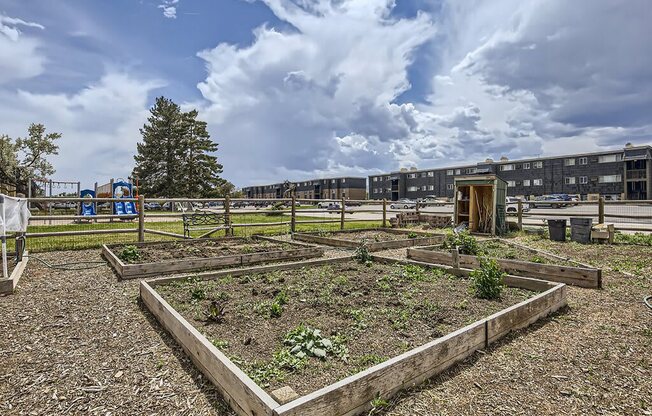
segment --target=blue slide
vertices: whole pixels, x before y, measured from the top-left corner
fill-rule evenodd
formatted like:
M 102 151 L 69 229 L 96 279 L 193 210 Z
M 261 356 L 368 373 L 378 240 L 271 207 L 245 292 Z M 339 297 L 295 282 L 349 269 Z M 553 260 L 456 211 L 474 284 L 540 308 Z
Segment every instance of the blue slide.
M 127 215 L 125 209 L 125 203 L 121 202 L 114 202 L 114 214 L 117 215 Z
M 85 198 L 88 202 L 85 201 L 80 204 L 80 216 L 86 216 L 90 217 L 96 215 L 96 209 L 95 204 L 92 199 L 95 198 L 95 191 L 89 189 L 85 189 L 80 192 L 80 197 Z
M 136 207 L 134 202 L 126 202 L 122 204 L 124 204 L 124 208 L 127 215 L 136 215 L 138 214 L 136 208 Z

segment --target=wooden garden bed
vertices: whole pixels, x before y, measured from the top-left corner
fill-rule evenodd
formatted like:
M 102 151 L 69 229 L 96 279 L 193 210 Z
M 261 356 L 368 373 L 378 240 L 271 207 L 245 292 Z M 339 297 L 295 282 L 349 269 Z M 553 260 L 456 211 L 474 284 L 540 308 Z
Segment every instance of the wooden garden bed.
M 8 279 L 3 279 L 1 268 L 0 271 L 0 295 L 12 294 L 20 279 L 27 265 L 28 259 L 28 253 L 26 250 L 23 255 L 23 259 L 17 264 L 8 268 L 10 273 Z
M 543 253 L 538 253 L 541 255 L 527 257 L 537 261 L 530 261 L 508 258 L 498 258 L 498 252 L 490 252 L 489 257 L 494 258 L 505 272 L 509 274 L 529 277 L 589 288 L 602 288 L 602 270 L 594 268 L 573 266 L 571 262 L 561 259 L 553 259 L 545 258 Z M 408 258 L 420 262 L 450 266 L 455 268 L 474 269 L 480 265 L 480 256 L 458 254 L 454 251 L 442 249 L 438 246 L 427 246 L 429 247 L 408 248 Z M 515 249 L 524 250 L 523 246 Z
M 296 233 L 291 237 L 295 240 L 338 247 L 355 248 L 360 246 L 364 243 L 369 251 L 377 251 L 387 249 L 393 249 L 407 247 L 432 245 L 443 241 L 444 236 L 426 232 L 387 228 L 374 228 L 372 229 L 358 229 L 335 231 L 324 233 Z
M 405 350 L 378 363 L 373 360 L 361 371 L 298 397 L 294 395 L 281 395 L 280 391 L 293 393 L 289 387 L 269 392 L 253 381 L 246 373 L 227 356 L 232 353 L 231 347 L 212 339 L 213 343 L 189 321 L 196 321 L 191 311 L 178 312 L 166 299 L 171 295 L 166 285 L 173 284 L 171 290 L 193 289 L 187 292 L 193 296 L 201 286 L 185 287 L 187 283 L 194 285 L 209 281 L 225 290 L 236 282 L 270 282 L 261 273 L 277 277 L 286 271 L 307 268 L 296 272 L 312 276 L 318 273 L 319 266 L 327 264 L 339 270 L 360 270 L 351 265 L 350 258 L 313 260 L 283 265 L 272 265 L 227 271 L 205 273 L 188 282 L 188 277 L 173 277 L 140 281 L 140 294 L 142 301 L 165 329 L 169 331 L 197 366 L 213 383 L 236 412 L 242 415 L 355 415 L 369 410 L 372 401 L 377 398 L 387 399 L 401 390 L 417 385 L 517 329 L 523 328 L 566 305 L 566 286 L 536 279 L 508 276 L 504 282 L 515 291 L 524 289 L 536 293 L 515 304 L 498 305 L 497 311 L 449 333 Z M 411 261 L 400 261 L 374 256 L 374 268 L 378 268 L 379 276 L 387 273 L 379 263 L 391 265 L 402 264 L 414 267 L 419 263 Z M 370 357 L 383 346 L 376 343 L 365 343 L 366 335 L 356 341 L 364 343 Z M 478 312 L 473 304 L 460 308 L 460 314 Z M 239 309 L 232 304 L 226 313 L 236 316 Z M 364 290 L 352 275 L 352 287 Z M 448 277 L 444 277 L 441 284 L 457 284 Z M 284 317 L 274 323 L 278 326 L 286 321 Z M 320 367 L 308 377 L 320 375 Z M 282 284 L 290 284 L 292 280 L 284 279 Z M 353 349 L 349 360 L 355 360 Z M 337 313 L 337 308 L 331 308 L 332 313 Z M 389 290 L 398 296 L 399 291 Z M 326 321 L 326 316 L 317 323 Z M 382 306 L 371 304 L 373 308 Z M 251 343 L 258 342 L 256 337 Z
M 125 244 L 103 245 L 102 254 L 111 265 L 119 276 L 123 279 L 165 274 L 186 272 L 227 267 L 238 267 L 251 264 L 318 257 L 323 255 L 323 249 L 315 246 L 294 242 L 281 241 L 266 237 L 256 236 L 248 238 L 230 237 L 211 239 L 203 239 L 181 240 L 170 242 L 152 242 Z M 137 251 L 161 251 L 163 259 L 152 258 L 148 261 L 131 263 L 123 261 L 119 256 L 120 250 L 127 246 L 134 246 Z M 201 250 L 201 245 L 209 245 L 214 248 L 224 244 L 224 255 L 206 253 Z

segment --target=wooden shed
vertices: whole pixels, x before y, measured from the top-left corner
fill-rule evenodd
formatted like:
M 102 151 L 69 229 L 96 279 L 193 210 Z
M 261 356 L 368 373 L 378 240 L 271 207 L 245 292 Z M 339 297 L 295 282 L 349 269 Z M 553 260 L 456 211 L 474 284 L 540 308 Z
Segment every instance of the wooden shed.
M 454 209 L 455 226 L 466 222 L 469 230 L 474 233 L 488 234 L 493 235 L 505 233 L 507 229 L 506 224 L 505 212 L 507 188 L 507 183 L 495 175 L 469 175 L 455 178 L 454 183 L 455 188 Z

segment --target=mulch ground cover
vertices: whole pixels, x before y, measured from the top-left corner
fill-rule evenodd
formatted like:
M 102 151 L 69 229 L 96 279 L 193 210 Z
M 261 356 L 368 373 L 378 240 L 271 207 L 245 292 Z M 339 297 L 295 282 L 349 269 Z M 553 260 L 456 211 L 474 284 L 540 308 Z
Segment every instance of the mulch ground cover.
M 282 241 L 275 242 L 251 238 L 235 238 L 233 239 L 221 239 L 197 241 L 190 240 L 189 242 L 180 241 L 142 246 L 137 248 L 138 256 L 130 257 L 122 255 L 124 248 L 135 247 L 128 244 L 116 247 L 112 249 L 121 259 L 133 264 L 156 262 L 168 260 L 191 258 L 207 258 L 233 255 L 294 249 L 299 247 Z
M 505 288 L 499 301 L 476 299 L 470 292 L 469 281 L 435 270 L 429 270 L 416 266 L 374 264 L 367 266 L 351 261 L 324 266 L 223 278 L 216 281 L 188 281 L 156 287 L 157 291 L 178 311 L 267 391 L 288 385 L 302 395 L 318 389 L 421 345 L 526 299 L 535 293 L 526 290 Z M 318 347 L 320 337 L 326 339 L 326 345 L 312 357 L 310 349 L 295 348 L 294 336 L 312 339 Z M 321 332 L 313 337 L 315 328 Z

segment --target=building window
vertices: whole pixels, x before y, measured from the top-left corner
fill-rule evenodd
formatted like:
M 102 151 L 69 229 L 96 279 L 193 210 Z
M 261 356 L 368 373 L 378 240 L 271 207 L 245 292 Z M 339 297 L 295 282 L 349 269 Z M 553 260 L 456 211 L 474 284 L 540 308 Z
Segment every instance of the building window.
M 603 155 L 599 156 L 598 161 L 600 163 L 604 163 L 617 162 L 622 160 L 622 154 L 611 154 L 609 155 Z
M 449 176 L 454 175 L 454 170 L 452 169 L 450 169 L 446 171 L 446 174 Z
M 477 172 L 477 168 L 467 168 L 466 170 L 466 174 L 475 174 Z
M 336 181 L 337 180 L 333 179 L 332 178 L 331 183 L 335 184 L 333 183 L 336 183 Z
M 575 158 L 568 158 L 564 160 L 564 165 L 567 166 L 574 166 L 575 164 Z
M 514 170 L 515 165 L 513 164 L 508 164 L 504 165 L 501 165 L 500 168 L 501 171 L 510 171 Z
M 574 177 L 565 177 L 564 179 L 564 183 L 567 185 L 574 185 L 576 182 L 576 178 Z
M 421 190 L 424 191 L 428 190 L 427 189 L 427 187 L 428 186 L 425 185 L 421 186 Z
M 415 173 L 410 173 L 412 174 L 408 174 L 408 178 L 411 179 L 417 178 L 417 174 Z
M 345 178 L 342 178 L 341 181 L 341 183 L 345 183 Z
M 522 169 L 530 169 L 531 167 L 530 163 L 528 162 L 522 164 Z
M 523 186 L 525 186 L 529 187 L 531 183 L 532 182 L 528 179 L 524 180 L 523 181 Z
M 604 176 L 599 176 L 599 183 L 614 183 L 621 182 L 622 180 L 622 176 L 620 175 L 602 175 Z
M 433 171 L 429 171 L 428 173 L 427 171 L 427 176 L 430 177 L 434 177 L 434 173 Z
M 386 176 L 385 179 L 386 181 L 391 179 L 391 177 L 390 176 Z
M 407 191 L 410 192 L 414 192 L 418 190 L 419 189 L 415 186 L 411 186 L 407 188 Z
M 455 175 L 460 175 L 461 173 L 461 169 L 456 169 L 455 171 Z
M 541 161 L 537 161 L 533 162 L 533 168 L 538 169 L 542 168 L 543 166 L 543 162 Z
M 454 184 L 447 184 L 447 189 L 449 190 L 453 190 L 454 188 Z
M 516 186 L 516 182 L 512 180 L 508 181 L 507 182 L 507 186 L 510 187 L 514 187 Z
M 586 157 L 580 157 L 578 160 L 578 164 L 581 165 L 587 165 L 588 163 L 588 158 Z
M 533 181 L 533 185 L 536 186 L 542 186 L 543 184 L 543 180 L 541 179 L 534 179 Z
M 588 184 L 588 177 L 586 176 L 581 176 L 579 179 L 579 183 L 582 184 Z
M 428 185 L 428 189 L 429 191 L 433 191 L 434 189 L 434 185 Z

